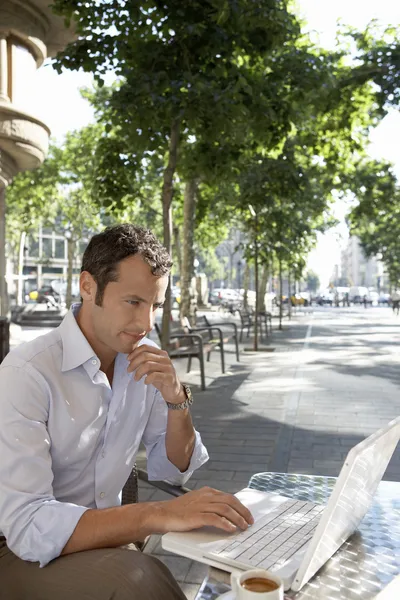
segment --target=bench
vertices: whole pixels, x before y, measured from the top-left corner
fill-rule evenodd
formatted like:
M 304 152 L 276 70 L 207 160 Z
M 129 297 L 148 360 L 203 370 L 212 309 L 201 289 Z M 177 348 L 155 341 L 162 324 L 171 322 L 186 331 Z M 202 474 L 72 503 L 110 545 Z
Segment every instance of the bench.
M 240 341 L 242 341 L 243 331 L 247 328 L 247 337 L 249 337 L 250 329 L 254 327 L 254 312 L 239 310 L 239 314 L 241 322 L 241 326 Z M 265 329 L 265 336 L 268 337 L 268 325 L 271 334 L 272 332 L 272 317 L 271 313 L 267 311 L 263 311 L 258 313 L 259 324 L 261 336 L 263 335 L 263 326 Z
M 190 372 L 192 360 L 193 357 L 198 358 L 200 366 L 201 386 L 202 391 L 206 389 L 205 380 L 205 374 L 204 353 L 207 353 L 207 360 L 209 360 L 211 352 L 213 349 L 221 344 L 220 353 L 221 353 L 221 363 L 224 364 L 223 347 L 223 339 L 222 344 L 220 338 L 212 340 L 212 336 L 207 331 L 199 332 L 190 332 L 177 323 L 171 322 L 170 327 L 170 339 L 167 348 L 168 353 L 171 358 L 188 358 L 187 368 L 187 372 Z M 156 322 L 155 328 L 161 342 L 161 330 Z
M 235 344 L 236 356 L 237 361 L 240 362 L 239 353 L 239 344 L 237 327 L 236 323 L 228 321 L 214 322 L 210 322 L 206 314 L 196 318 L 196 326 L 198 327 L 217 328 L 221 330 L 223 337 L 223 341 L 225 345 L 227 343 L 231 340 L 233 340 Z
M 220 352 L 221 364 L 221 369 L 222 373 L 225 373 L 224 339 L 222 328 L 206 325 L 197 324 L 195 328 L 191 326 L 189 321 L 186 317 L 182 319 L 182 325 L 183 329 L 191 333 L 196 333 L 201 335 L 203 339 L 203 345 L 207 344 L 208 347 L 212 346 L 207 353 L 207 363 L 210 359 L 211 352 L 214 348 L 218 348 Z
M 243 335 L 243 331 L 247 328 L 247 337 L 249 337 L 250 333 L 250 329 L 253 325 L 253 322 L 251 314 L 247 311 L 240 309 L 239 312 L 238 310 L 241 323 L 240 342 L 242 342 Z
M 272 335 L 272 315 L 270 312 L 266 311 L 260 311 L 259 313 L 260 323 L 261 326 L 263 320 L 263 322 L 265 329 L 265 336 L 268 337 L 268 325 L 269 327 L 269 331 Z

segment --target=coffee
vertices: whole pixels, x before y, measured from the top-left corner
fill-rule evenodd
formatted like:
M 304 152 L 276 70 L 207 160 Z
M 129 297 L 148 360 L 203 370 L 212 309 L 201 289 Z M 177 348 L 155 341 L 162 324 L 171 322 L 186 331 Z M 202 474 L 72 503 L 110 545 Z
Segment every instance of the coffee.
M 241 582 L 241 586 L 245 589 L 254 592 L 264 593 L 273 591 L 279 588 L 279 585 L 274 581 L 261 577 L 254 577 L 244 580 L 246 581 Z

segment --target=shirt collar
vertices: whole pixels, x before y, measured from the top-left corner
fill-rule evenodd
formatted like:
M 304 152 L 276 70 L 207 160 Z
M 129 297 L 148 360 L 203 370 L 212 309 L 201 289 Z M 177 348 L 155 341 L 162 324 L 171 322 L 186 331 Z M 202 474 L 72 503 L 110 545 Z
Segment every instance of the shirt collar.
M 76 317 L 81 307 L 80 302 L 72 305 L 59 327 L 60 334 L 62 342 L 63 353 L 62 362 L 62 372 L 68 371 L 84 364 L 89 360 L 97 360 L 97 371 L 100 365 L 98 358 L 81 330 L 76 320 Z

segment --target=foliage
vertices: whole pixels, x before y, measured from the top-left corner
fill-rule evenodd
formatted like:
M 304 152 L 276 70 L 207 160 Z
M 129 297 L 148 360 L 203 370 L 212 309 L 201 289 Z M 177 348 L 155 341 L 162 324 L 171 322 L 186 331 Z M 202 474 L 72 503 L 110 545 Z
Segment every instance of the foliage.
M 56 184 L 59 175 L 57 165 L 61 154 L 57 147 L 51 145 L 48 158 L 42 167 L 34 171 L 29 171 L 18 174 L 7 189 L 7 205 L 6 238 L 12 255 L 17 256 L 20 237 L 23 232 L 29 233 L 36 232 L 40 224 L 46 225 L 55 219 L 57 202 L 52 202 L 58 195 Z
M 400 281 L 400 240 L 399 236 L 400 226 L 400 187 L 390 164 L 377 161 L 364 161 L 359 167 L 354 186 L 357 190 L 357 204 L 349 215 L 350 233 L 359 237 L 363 250 L 367 257 L 377 256 L 381 258 L 385 266 L 392 284 L 398 285 Z
M 371 87 L 382 116 L 389 107 L 400 107 L 400 29 L 391 26 L 382 31 L 375 19 L 369 25 L 364 32 L 359 32 L 349 29 L 344 34 L 344 38 L 351 38 L 356 44 L 355 68 L 349 68 L 343 75 L 341 88 L 350 90 L 362 86 L 366 83 L 375 84 Z
M 318 290 L 320 286 L 320 280 L 318 274 L 311 270 L 308 270 L 305 276 L 305 280 L 307 285 L 307 289 L 312 292 L 316 293 Z

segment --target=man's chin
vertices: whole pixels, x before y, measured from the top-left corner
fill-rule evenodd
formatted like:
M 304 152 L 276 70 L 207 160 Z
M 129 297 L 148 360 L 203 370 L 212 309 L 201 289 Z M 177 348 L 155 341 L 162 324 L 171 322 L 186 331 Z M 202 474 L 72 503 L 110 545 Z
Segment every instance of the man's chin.
M 119 352 L 125 354 L 129 354 L 134 350 L 136 349 L 139 344 L 140 340 L 133 341 L 122 339 L 120 341 L 120 347 Z

